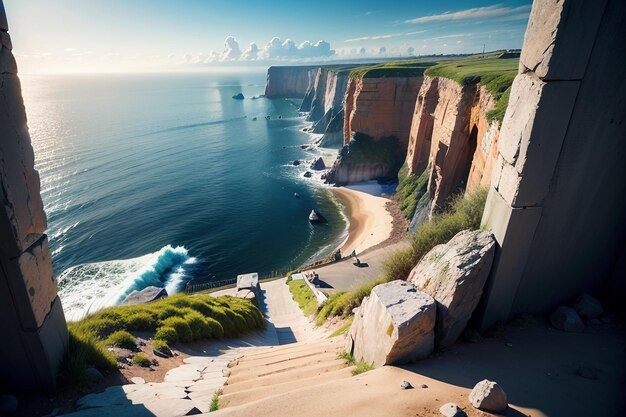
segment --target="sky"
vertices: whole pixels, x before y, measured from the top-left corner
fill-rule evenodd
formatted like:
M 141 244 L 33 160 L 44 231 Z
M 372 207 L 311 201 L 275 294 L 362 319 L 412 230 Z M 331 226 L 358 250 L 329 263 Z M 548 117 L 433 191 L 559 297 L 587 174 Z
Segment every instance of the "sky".
M 471 53 L 481 52 L 484 44 L 486 51 L 521 48 L 531 6 L 531 0 L 494 1 L 490 0 L 421 0 L 382 2 L 378 0 L 341 1 L 319 0 L 315 1 L 279 0 L 265 1 L 217 0 L 4 0 L 14 51 L 21 73 L 190 71 L 231 66 L 265 66 L 273 64 L 305 64 L 362 58 L 401 57 L 417 55 Z

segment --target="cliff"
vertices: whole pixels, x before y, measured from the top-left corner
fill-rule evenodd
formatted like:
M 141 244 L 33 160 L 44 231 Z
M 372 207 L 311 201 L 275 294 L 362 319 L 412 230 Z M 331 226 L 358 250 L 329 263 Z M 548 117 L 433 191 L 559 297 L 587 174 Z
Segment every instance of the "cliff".
M 319 143 L 322 147 L 331 147 L 343 145 L 343 117 L 344 98 L 349 76 L 349 70 L 353 67 L 335 66 L 324 66 L 317 69 L 313 82 L 309 87 L 299 111 L 309 112 L 307 120 L 314 122 L 312 133 L 324 134 Z
M 273 66 L 268 68 L 265 96 L 272 98 L 302 98 L 306 95 L 310 85 L 313 84 L 314 78 L 319 67 L 315 66 Z
M 348 80 L 345 97 L 343 127 L 343 140 L 344 148 L 327 178 L 328 182 L 341 184 L 376 179 L 395 179 L 406 154 L 412 117 L 414 112 L 416 98 L 424 77 L 414 75 L 385 77 L 379 75 L 371 77 L 366 75 L 353 74 Z

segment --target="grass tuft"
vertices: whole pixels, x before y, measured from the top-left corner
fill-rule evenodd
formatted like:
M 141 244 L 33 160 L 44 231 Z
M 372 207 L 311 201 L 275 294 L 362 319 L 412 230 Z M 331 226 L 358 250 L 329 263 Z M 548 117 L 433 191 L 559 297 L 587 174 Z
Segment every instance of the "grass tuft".
M 317 300 L 313 292 L 303 280 L 291 280 L 288 284 L 290 290 L 293 298 L 302 310 L 305 316 L 310 316 L 316 313 L 318 309 L 318 305 Z
M 135 350 L 137 346 L 136 345 L 135 337 L 127 331 L 123 330 L 119 330 L 111 334 L 106 340 L 106 344 L 109 345 L 131 350 Z
M 151 363 L 150 359 L 148 357 L 145 353 L 141 352 L 136 354 L 133 358 L 133 362 L 138 365 L 142 367 L 150 367 Z
M 369 371 L 374 369 L 373 365 L 364 361 L 362 358 L 356 365 L 356 368 L 352 370 L 352 375 L 355 376 Z
M 350 315 L 341 326 L 330 335 L 330 337 L 334 337 L 346 334 L 350 328 L 352 324 L 354 317 L 354 315 Z
M 219 398 L 222 395 L 223 391 L 221 389 L 216 391 L 213 395 L 211 400 L 209 412 L 213 412 L 219 410 L 220 407 Z

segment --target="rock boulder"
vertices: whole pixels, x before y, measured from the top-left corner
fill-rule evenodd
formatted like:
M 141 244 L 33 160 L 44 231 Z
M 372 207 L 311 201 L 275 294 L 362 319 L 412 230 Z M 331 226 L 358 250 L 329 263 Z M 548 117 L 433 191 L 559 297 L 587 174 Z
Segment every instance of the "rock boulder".
M 550 317 L 550 321 L 553 326 L 558 329 L 567 332 L 583 332 L 585 327 L 584 324 L 578 315 L 575 310 L 565 306 L 559 306 L 555 311 Z
M 145 288 L 140 291 L 135 291 L 128 295 L 122 304 L 124 305 L 128 305 L 145 303 L 157 300 L 168 296 L 166 289 L 153 286 L 150 286 Z
M 417 289 L 433 297 L 437 303 L 437 321 L 435 329 L 436 345 L 441 348 L 449 346 L 455 342 L 465 327 L 467 322 L 479 301 L 492 264 L 495 250 L 495 239 L 492 233 L 487 231 L 462 231 L 455 236 L 446 244 L 438 245 L 428 252 L 411 272 L 408 281 L 414 284 Z
M 312 163 L 311 168 L 311 169 L 316 170 L 321 170 L 326 169 L 325 163 L 321 157 L 319 157 Z
M 572 308 L 577 312 L 579 316 L 590 318 L 596 318 L 602 315 L 603 311 L 602 303 L 590 295 L 583 292 L 578 298 L 576 302 Z
M 503 389 L 495 382 L 491 381 L 485 379 L 476 384 L 469 396 L 470 403 L 476 408 L 486 411 L 500 413 L 506 410 L 508 406 L 507 396 Z
M 346 351 L 351 352 L 357 361 L 362 360 L 375 366 L 380 366 L 390 364 L 400 364 L 427 357 L 434 349 L 434 336 L 433 329 L 435 324 L 436 306 L 433 298 L 416 290 L 412 284 L 399 280 L 375 286 L 369 297 L 365 298 L 356 313 L 347 342 Z

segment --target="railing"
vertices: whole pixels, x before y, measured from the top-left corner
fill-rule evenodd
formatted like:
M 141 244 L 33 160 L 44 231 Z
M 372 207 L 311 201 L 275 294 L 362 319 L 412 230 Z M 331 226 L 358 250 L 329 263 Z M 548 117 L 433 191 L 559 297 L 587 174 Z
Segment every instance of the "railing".
M 187 283 L 185 290 L 185 294 L 190 294 L 217 289 L 222 287 L 233 286 L 237 284 L 237 278 L 227 279 L 214 281 L 210 281 L 201 283 Z M 289 271 L 273 271 L 258 279 L 261 281 L 266 280 L 269 278 L 282 277 L 286 276 Z

